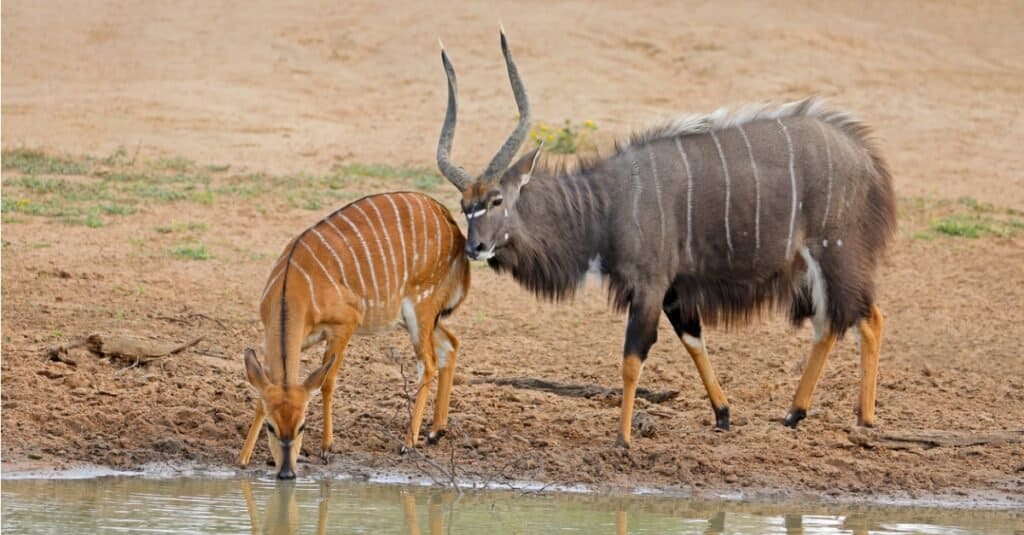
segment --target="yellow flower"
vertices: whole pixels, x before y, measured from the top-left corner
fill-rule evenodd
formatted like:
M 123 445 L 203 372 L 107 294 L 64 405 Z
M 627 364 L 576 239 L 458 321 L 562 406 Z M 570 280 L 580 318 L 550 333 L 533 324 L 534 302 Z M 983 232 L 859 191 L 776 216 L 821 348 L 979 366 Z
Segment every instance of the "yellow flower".
M 548 125 L 544 123 L 540 123 L 538 126 L 538 128 L 541 132 L 545 132 L 549 130 L 549 126 Z
M 555 136 L 553 133 L 549 133 L 547 136 L 547 141 L 553 141 L 555 140 Z
M 29 205 L 31 201 L 29 199 L 21 198 L 23 199 L 19 199 L 16 203 L 16 206 L 20 208 L 25 207 Z
M 596 123 L 592 120 L 588 119 L 584 121 L 583 125 L 585 128 L 592 129 L 596 129 Z

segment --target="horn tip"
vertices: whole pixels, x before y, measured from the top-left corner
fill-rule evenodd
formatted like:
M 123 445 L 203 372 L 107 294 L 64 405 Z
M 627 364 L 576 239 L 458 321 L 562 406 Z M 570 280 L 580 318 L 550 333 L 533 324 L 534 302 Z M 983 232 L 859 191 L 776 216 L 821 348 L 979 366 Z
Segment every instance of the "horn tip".
M 505 30 L 502 22 L 499 19 L 499 25 L 500 33 L 503 37 L 505 34 Z
M 438 39 L 438 43 L 440 47 L 440 48 L 443 52 L 445 49 L 445 47 L 440 37 Z

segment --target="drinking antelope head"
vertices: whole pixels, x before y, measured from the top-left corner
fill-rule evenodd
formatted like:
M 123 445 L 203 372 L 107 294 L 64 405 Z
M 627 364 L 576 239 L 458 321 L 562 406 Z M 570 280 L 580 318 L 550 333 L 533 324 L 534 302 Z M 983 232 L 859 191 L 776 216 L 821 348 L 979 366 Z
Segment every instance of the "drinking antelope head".
M 297 458 L 301 449 L 308 404 L 313 392 L 320 389 L 327 377 L 328 372 L 338 356 L 333 354 L 325 363 L 310 374 L 302 384 L 292 385 L 275 383 L 268 378 L 253 349 L 247 347 L 244 360 L 248 382 L 259 392 L 260 404 L 257 411 L 257 418 L 266 417 L 270 450 L 274 460 L 278 479 L 294 479 Z
M 448 83 L 448 100 L 446 114 L 438 144 L 437 157 L 439 169 L 463 194 L 461 207 L 468 221 L 468 236 L 465 247 L 466 254 L 473 260 L 489 260 L 514 241 L 520 221 L 520 213 L 516 206 L 521 188 L 529 182 L 540 154 L 539 148 L 525 155 L 513 165 L 509 165 L 527 137 L 530 125 L 530 107 L 525 89 L 510 53 L 505 33 L 502 30 L 500 42 L 510 81 L 519 112 L 518 124 L 481 175 L 474 178 L 463 168 L 453 163 L 450 156 L 457 115 L 457 94 L 455 73 L 446 51 L 442 48 L 442 60 Z

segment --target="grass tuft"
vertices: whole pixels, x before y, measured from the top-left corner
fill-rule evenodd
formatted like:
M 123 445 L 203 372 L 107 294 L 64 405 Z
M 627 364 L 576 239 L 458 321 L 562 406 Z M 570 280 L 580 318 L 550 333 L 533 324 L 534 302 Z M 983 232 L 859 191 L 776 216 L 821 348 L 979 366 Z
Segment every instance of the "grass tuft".
M 15 170 L 25 174 L 33 175 L 44 174 L 67 175 L 83 175 L 88 173 L 91 167 L 89 162 L 64 156 L 52 155 L 38 149 L 17 148 L 15 149 L 3 149 L 2 154 L 2 169 L 6 171 Z
M 212 257 L 204 244 L 184 244 L 170 248 L 169 252 L 173 257 L 181 259 L 198 260 L 203 261 L 208 260 Z

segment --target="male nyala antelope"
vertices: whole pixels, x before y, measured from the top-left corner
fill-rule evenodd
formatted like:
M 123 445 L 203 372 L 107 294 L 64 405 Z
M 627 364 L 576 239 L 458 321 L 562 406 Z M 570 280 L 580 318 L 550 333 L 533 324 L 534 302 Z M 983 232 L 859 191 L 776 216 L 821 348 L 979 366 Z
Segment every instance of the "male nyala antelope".
M 437 151 L 439 170 L 463 193 L 462 208 L 468 220 L 467 256 L 487 261 L 495 270 L 510 272 L 515 280 L 541 297 L 558 300 L 572 295 L 589 269 L 605 276 L 615 309 L 629 309 L 622 370 L 623 390 L 618 445 L 629 448 L 635 391 L 646 355 L 656 340 L 659 317 L 664 312 L 695 364 L 710 398 L 718 428 L 729 429 L 729 405 L 709 361 L 702 335 L 702 325 L 742 323 L 764 309 L 787 309 L 796 326 L 811 317 L 814 328 L 813 350 L 784 423 L 793 427 L 804 418 L 827 356 L 837 338 L 852 326 L 860 330 L 862 374 L 858 423 L 869 427 L 874 421 L 875 388 L 883 318 L 874 301 L 874 271 L 895 228 L 895 211 L 890 172 L 868 138 L 868 128 L 845 113 L 824 110 L 814 98 L 778 107 L 761 105 L 674 120 L 635 135 L 607 158 L 581 162 L 576 172 L 537 170 L 538 148 L 508 167 L 530 128 L 528 97 L 502 32 L 501 45 L 519 113 L 519 123 L 481 176 L 474 178 L 451 161 L 450 152 L 456 121 L 456 78 L 449 58 L 442 48 L 442 61 L 448 80 L 448 105 Z
M 415 446 L 432 379 L 440 370 L 430 442 L 436 441 L 446 428 L 458 343 L 454 335 L 438 322 L 460 304 L 469 288 L 469 263 L 462 251 L 465 240 L 447 209 L 424 194 L 401 192 L 364 197 L 330 214 L 292 239 L 272 269 L 260 300 L 260 313 L 265 332 L 266 372 L 251 348 L 244 353 L 247 379 L 259 392 L 256 414 L 238 461 L 247 465 L 265 419 L 278 478 L 294 478 L 294 465 L 302 443 L 307 404 L 314 389 L 321 392 L 323 407 L 323 430 L 320 455 L 326 459 L 332 444 L 332 395 L 346 346 L 354 333 L 375 331 L 401 320 L 410 335 L 422 373 L 403 448 Z M 326 339 L 323 364 L 302 382 L 298 374 L 301 349 Z

